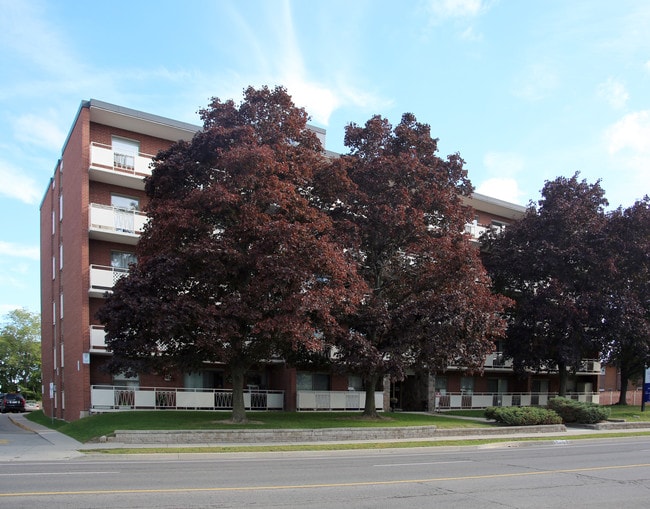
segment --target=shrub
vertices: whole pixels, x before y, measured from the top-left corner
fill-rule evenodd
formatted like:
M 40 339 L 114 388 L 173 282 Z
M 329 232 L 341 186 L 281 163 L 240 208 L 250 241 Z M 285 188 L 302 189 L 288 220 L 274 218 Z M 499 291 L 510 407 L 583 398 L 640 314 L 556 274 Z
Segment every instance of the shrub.
M 564 423 L 593 424 L 607 419 L 610 414 L 610 409 L 594 403 L 580 402 L 566 398 L 560 397 L 556 397 L 549 400 L 547 407 L 561 416 Z
M 485 410 L 485 417 L 488 419 L 493 419 L 500 423 L 510 426 L 526 426 L 539 425 L 558 424 L 562 423 L 561 417 L 554 411 L 538 407 L 490 407 Z

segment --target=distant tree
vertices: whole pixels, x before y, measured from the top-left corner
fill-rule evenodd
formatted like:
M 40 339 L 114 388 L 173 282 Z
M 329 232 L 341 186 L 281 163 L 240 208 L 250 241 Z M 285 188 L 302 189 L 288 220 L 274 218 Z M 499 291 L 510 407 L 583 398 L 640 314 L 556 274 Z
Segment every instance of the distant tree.
M 5 315 L 3 323 L 0 329 L 0 392 L 22 392 L 27 397 L 40 399 L 41 391 L 41 355 L 40 332 L 40 315 L 23 309 L 16 309 Z
M 352 124 L 346 128 L 345 142 L 351 152 L 319 170 L 315 191 L 321 202 L 322 209 L 327 211 L 336 223 L 341 241 L 352 254 L 369 290 L 362 304 L 347 320 L 351 333 L 338 347 L 338 359 L 345 366 L 363 375 L 366 394 L 364 415 L 376 416 L 374 396 L 375 386 L 384 374 L 402 380 L 408 367 L 433 371 L 454 364 L 477 370 L 482 368 L 485 358 L 494 348 L 494 339 L 504 333 L 505 323 L 498 315 L 504 309 L 505 299 L 491 294 L 489 280 L 480 260 L 478 251 L 462 233 L 471 213 L 462 205 L 461 197 L 473 191 L 460 157 L 453 155 L 444 160 L 437 156 L 437 140 L 430 137 L 430 126 L 418 122 L 412 114 L 405 114 L 395 129 L 384 119 L 376 115 L 362 127 Z
M 495 290 L 512 298 L 517 303 L 509 311 L 509 324 L 503 352 L 514 360 L 515 371 L 522 372 L 557 368 L 560 376 L 560 395 L 566 394 L 568 372 L 577 370 L 585 356 L 597 356 L 603 303 L 601 298 L 602 270 L 600 263 L 603 244 L 606 199 L 599 182 L 592 184 L 579 180 L 577 172 L 572 178 L 561 177 L 545 183 L 538 209 L 531 205 L 523 218 L 508 226 L 500 234 L 489 234 L 482 242 L 483 260 L 493 280 Z
M 645 367 L 650 363 L 650 198 L 646 197 L 627 209 L 619 208 L 608 215 L 603 268 L 603 298 L 606 303 L 603 324 L 603 336 L 602 359 L 607 364 L 618 367 L 620 371 L 621 385 L 619 404 L 625 405 L 629 379 L 643 378 Z
M 273 358 L 288 350 L 323 351 L 334 336 L 342 334 L 336 315 L 350 312 L 366 291 L 362 280 L 355 276 L 355 268 L 340 245 L 333 241 L 332 223 L 326 214 L 311 205 L 312 174 L 316 169 L 329 164 L 315 133 L 308 129 L 306 111 L 295 107 L 286 91 L 280 87 L 271 90 L 265 87 L 258 90 L 249 87 L 240 106 L 214 98 L 208 108 L 200 111 L 205 127 L 189 142 L 180 142 L 154 159 L 154 170 L 146 182 L 148 224 L 137 246 L 138 264 L 116 286 L 97 316 L 106 326 L 108 348 L 113 352 L 111 370 L 132 372 L 177 368 L 187 372 L 199 371 L 205 362 L 224 362 L 233 380 L 233 422 L 246 420 L 243 395 L 245 372 L 256 363 Z

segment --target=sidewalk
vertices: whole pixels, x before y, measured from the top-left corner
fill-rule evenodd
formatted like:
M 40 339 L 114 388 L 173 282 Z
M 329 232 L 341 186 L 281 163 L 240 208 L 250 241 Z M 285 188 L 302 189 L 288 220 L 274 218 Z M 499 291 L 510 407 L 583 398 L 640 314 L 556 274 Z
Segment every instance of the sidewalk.
M 204 442 L 168 441 L 141 443 L 126 443 L 118 441 L 104 441 L 96 443 L 81 443 L 61 433 L 30 421 L 26 419 L 24 414 L 12 414 L 9 419 L 18 426 L 41 436 L 45 442 L 42 447 L 32 448 L 13 455 L 10 461 L 61 460 L 88 457 L 88 453 L 83 451 L 126 448 L 133 449 L 143 448 L 214 447 L 230 446 L 324 444 L 341 443 L 341 440 L 312 440 L 280 442 L 276 441 L 270 442 L 208 441 Z M 345 440 L 346 443 L 435 442 L 443 443 L 449 441 L 487 439 L 513 439 L 512 443 L 501 443 L 501 446 L 522 446 L 515 440 L 528 439 L 532 440 L 555 438 L 559 444 L 570 440 L 573 436 L 590 434 L 597 435 L 629 432 L 650 431 L 650 422 L 645 423 L 609 423 L 587 427 L 570 427 L 558 426 L 541 427 L 536 427 L 534 431 L 527 427 L 472 428 L 442 429 L 430 436 L 418 438 L 397 438 Z M 158 432 L 148 432 L 154 436 Z M 5 459 L 0 454 L 0 462 Z

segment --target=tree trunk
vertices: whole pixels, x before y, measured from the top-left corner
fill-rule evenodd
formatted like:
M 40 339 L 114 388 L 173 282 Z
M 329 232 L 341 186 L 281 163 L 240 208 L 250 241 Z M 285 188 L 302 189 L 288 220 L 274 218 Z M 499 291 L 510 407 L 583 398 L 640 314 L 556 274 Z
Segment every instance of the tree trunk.
M 618 405 L 626 405 L 627 398 L 628 380 L 627 376 L 624 377 L 622 372 L 621 374 L 621 385 L 619 397 Z
M 242 366 L 231 366 L 232 386 L 232 421 L 236 423 L 243 423 L 247 421 L 247 419 L 245 411 L 243 386 L 246 368 Z
M 365 405 L 363 415 L 367 417 L 378 418 L 378 414 L 376 409 L 375 400 L 375 388 L 377 384 L 379 377 L 377 374 L 373 374 L 366 377 L 365 382 Z
M 558 363 L 559 385 L 559 391 L 558 395 L 561 397 L 566 397 L 567 387 L 568 372 L 565 363 Z

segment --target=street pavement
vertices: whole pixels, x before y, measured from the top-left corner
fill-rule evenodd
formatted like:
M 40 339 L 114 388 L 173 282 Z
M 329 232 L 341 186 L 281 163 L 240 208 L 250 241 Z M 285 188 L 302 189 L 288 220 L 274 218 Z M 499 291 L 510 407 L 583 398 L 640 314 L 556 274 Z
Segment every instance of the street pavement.
M 15 432 L 5 433 L 0 432 L 0 463 L 19 461 L 52 461 L 71 460 L 90 456 L 93 450 L 124 448 L 134 449 L 148 447 L 165 448 L 184 447 L 182 443 L 170 443 L 158 445 L 150 444 L 123 444 L 118 442 L 82 443 L 64 434 L 27 420 L 24 414 L 9 414 L 9 421 L 16 427 Z M 433 441 L 440 442 L 463 439 L 510 438 L 514 440 L 512 444 L 501 443 L 500 446 L 519 446 L 516 441 L 526 437 L 535 440 L 554 438 L 559 441 L 568 441 L 576 435 L 592 434 L 596 435 L 629 432 L 650 431 L 650 421 L 645 428 L 639 428 L 639 423 L 632 423 L 629 428 L 624 427 L 615 429 L 593 429 L 577 427 L 567 427 L 566 431 L 540 432 L 529 433 L 517 430 L 516 433 L 504 426 L 502 435 L 487 437 L 483 435 L 473 434 L 471 430 L 458 429 L 458 433 L 450 436 L 420 439 L 420 441 Z M 194 447 L 208 446 L 266 445 L 261 443 L 249 444 L 190 444 Z M 372 440 L 367 442 L 397 442 L 401 440 Z M 404 439 L 411 442 L 416 441 L 412 439 Z M 329 442 L 318 442 L 318 444 L 324 444 Z M 275 443 L 271 445 L 282 445 Z

